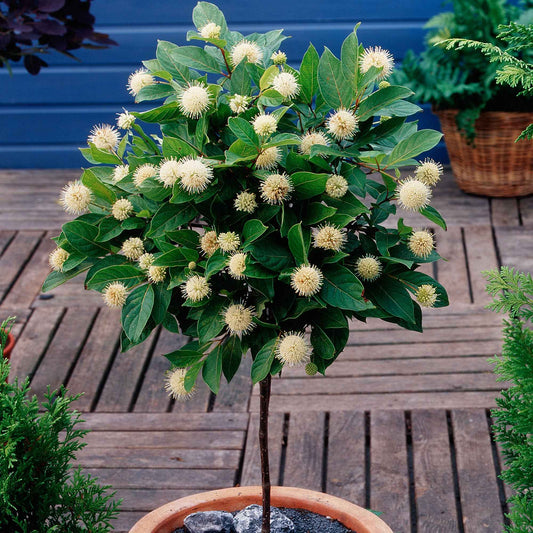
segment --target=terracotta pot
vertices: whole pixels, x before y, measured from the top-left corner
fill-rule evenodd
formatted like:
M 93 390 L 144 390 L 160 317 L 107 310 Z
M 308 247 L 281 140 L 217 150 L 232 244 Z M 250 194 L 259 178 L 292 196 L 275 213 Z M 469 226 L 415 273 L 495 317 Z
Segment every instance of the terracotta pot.
M 190 514 L 201 511 L 218 510 L 230 512 L 240 510 L 252 504 L 262 504 L 261 487 L 236 487 L 201 493 L 182 498 L 158 508 L 144 517 L 133 526 L 129 533 L 171 533 L 177 528 L 183 526 L 184 519 Z M 391 528 L 384 523 L 377 515 L 343 499 L 317 492 L 304 489 L 288 487 L 272 487 L 271 502 L 273 506 L 305 509 L 337 520 L 346 527 L 358 533 L 393 533 Z
M 7 342 L 4 351 L 3 350 L 3 355 L 5 359 L 9 360 L 13 348 L 15 344 L 15 339 L 11 332 L 9 333 L 7 338 Z

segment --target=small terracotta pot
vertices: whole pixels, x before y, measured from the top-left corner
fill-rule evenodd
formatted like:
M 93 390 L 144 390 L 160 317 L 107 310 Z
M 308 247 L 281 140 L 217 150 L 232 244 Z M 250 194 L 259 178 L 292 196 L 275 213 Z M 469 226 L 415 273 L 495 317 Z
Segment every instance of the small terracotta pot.
M 15 339 L 11 332 L 9 333 L 7 338 L 7 342 L 3 352 L 3 355 L 5 359 L 9 360 L 13 348 L 15 344 Z
M 148 514 L 135 524 L 129 533 L 171 533 L 177 528 L 183 526 L 184 519 L 190 514 L 201 511 L 216 510 L 232 512 L 243 509 L 250 504 L 262 504 L 261 487 L 236 487 L 206 492 L 189 496 L 164 505 Z M 271 502 L 273 506 L 304 509 L 336 519 L 346 527 L 358 533 L 393 533 L 391 528 L 375 514 L 345 500 L 322 493 L 299 488 L 285 487 L 272 487 Z

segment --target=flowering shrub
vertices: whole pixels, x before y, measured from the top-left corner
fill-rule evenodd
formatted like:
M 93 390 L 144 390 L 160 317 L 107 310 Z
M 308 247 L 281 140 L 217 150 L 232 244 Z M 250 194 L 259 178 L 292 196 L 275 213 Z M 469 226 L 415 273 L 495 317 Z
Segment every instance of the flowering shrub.
M 306 365 L 307 374 L 323 373 L 342 351 L 348 339 L 348 319 L 377 317 L 420 332 L 422 327 L 421 306 L 447 306 L 447 293 L 433 278 L 416 270 L 419 264 L 439 260 L 430 231 L 410 228 L 401 217 L 394 228 L 383 224 L 400 207 L 407 215 L 416 211 L 445 228 L 442 217 L 430 204 L 433 187 L 439 180 L 443 167 L 429 159 L 419 163 L 415 158 L 438 144 L 442 134 L 431 130 L 417 131 L 417 123 L 405 119 L 420 109 L 406 100 L 413 92 L 385 81 L 394 67 L 390 52 L 360 46 L 355 30 L 344 41 L 340 60 L 327 47 L 321 57 L 311 44 L 297 70 L 289 66 L 280 46 L 285 38 L 280 30 L 245 36 L 229 30 L 221 10 L 201 1 L 192 12 L 197 31 L 189 32 L 188 39 L 204 41 L 204 48 L 159 41 L 155 57 L 130 76 L 127 86 L 137 102 L 164 99 L 163 103 L 147 111 L 119 113 L 116 125 L 95 126 L 82 153 L 91 164 L 78 181 L 66 185 L 59 200 L 67 211 L 80 216 L 64 225 L 49 260 L 53 270 L 44 284 L 45 292 L 85 271 L 87 288 L 100 291 L 107 305 L 122 309 L 122 351 L 142 342 L 159 325 L 192 338 L 186 346 L 166 355 L 173 367 L 165 386 L 176 399 L 190 396 L 199 373 L 214 393 L 218 391 L 222 374 L 230 382 L 248 349 L 254 358 L 251 373 L 254 383 L 281 372 L 284 366 Z M 147 135 L 139 123 L 159 124 L 160 135 Z M 401 180 L 399 166 L 415 165 L 413 176 Z

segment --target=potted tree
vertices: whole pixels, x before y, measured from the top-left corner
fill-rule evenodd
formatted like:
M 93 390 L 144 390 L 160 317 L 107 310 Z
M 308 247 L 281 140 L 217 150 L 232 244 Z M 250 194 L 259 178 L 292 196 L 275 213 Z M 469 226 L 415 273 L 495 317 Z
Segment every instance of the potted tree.
M 9 317 L 0 324 L 0 353 L 5 359 L 9 360 L 11 355 L 12 350 L 15 344 L 15 339 L 11 331 L 16 319 L 15 317 Z
M 228 29 L 223 13 L 213 4 L 200 1 L 192 13 L 196 28 L 187 37 L 204 42 L 205 48 L 158 42 L 156 57 L 130 76 L 128 86 L 137 101 L 166 99 L 145 113 L 120 113 L 117 122 L 121 132 L 111 125 L 96 126 L 82 152 L 90 164 L 79 181 L 68 184 L 60 195 L 63 207 L 79 217 L 63 226 L 50 260 L 53 270 L 43 285 L 45 292 L 79 274 L 86 273 L 86 288 L 100 291 L 107 305 L 122 309 L 122 351 L 144 341 L 158 325 L 193 339 L 184 347 L 166 355 L 172 366 L 166 378 L 166 388 L 176 400 L 192 395 L 199 375 L 216 394 L 223 375 L 230 382 L 246 353 L 252 356 L 251 379 L 260 386 L 260 437 L 263 487 L 221 490 L 174 502 L 141 520 L 132 531 L 173 531 L 191 511 L 211 509 L 232 510 L 263 501 L 262 532 L 270 531 L 270 503 L 312 507 L 358 531 L 389 532 L 389 528 L 373 513 L 326 495 L 296 489 L 270 488 L 267 439 L 270 380 L 288 366 L 303 365 L 307 374 L 324 373 L 342 351 L 348 339 L 348 320 L 377 317 L 415 331 L 422 331 L 422 307 L 444 307 L 448 302 L 445 290 L 433 278 L 417 271 L 419 264 L 439 260 L 430 231 L 414 231 L 400 217 L 394 230 L 382 224 L 398 209 L 419 213 L 445 228 L 441 215 L 428 204 L 443 167 L 429 159 L 420 164 L 414 158 L 438 144 L 441 134 L 405 120 L 419 108 L 405 101 L 413 92 L 385 81 L 394 66 L 390 53 L 379 48 L 365 49 L 357 40 L 356 29 L 345 39 L 340 60 L 326 48 L 321 57 L 311 44 L 297 70 L 288 66 L 279 46 L 285 38 L 280 30 L 245 36 Z M 416 165 L 413 178 L 400 179 L 400 165 Z M 161 126 L 158 135 L 147 135 L 139 121 Z
M 516 60 L 531 61 L 531 47 L 516 45 L 511 32 L 500 32 L 500 26 L 518 20 L 527 25 L 533 15 L 533 9 L 521 10 L 508 0 L 452 0 L 453 11 L 439 14 L 428 22 L 427 49 L 418 56 L 408 53 L 395 80 L 410 87 L 421 101 L 431 103 L 441 122 L 453 172 L 459 187 L 466 192 L 491 196 L 519 196 L 533 193 L 533 156 L 529 144 L 523 140 L 514 141 L 533 119 L 533 98 L 519 87 L 498 84 L 500 63 L 492 57 L 481 54 L 473 48 L 463 47 L 458 50 L 441 42 L 450 39 L 465 39 L 479 41 L 500 49 L 501 57 L 511 61 Z

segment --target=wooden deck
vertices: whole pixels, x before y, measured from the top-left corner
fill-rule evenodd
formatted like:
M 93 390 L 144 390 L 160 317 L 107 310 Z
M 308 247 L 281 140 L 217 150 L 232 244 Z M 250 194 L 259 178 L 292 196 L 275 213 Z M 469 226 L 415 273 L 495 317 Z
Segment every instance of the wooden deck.
M 439 252 L 449 260 L 429 268 L 449 291 L 451 307 L 426 313 L 424 334 L 413 333 L 376 321 L 354 322 L 346 350 L 325 377 L 308 378 L 300 369 L 288 369 L 282 379 L 273 380 L 271 439 L 275 482 L 324 490 L 381 512 L 395 532 L 501 532 L 503 522 L 504 488 L 496 478 L 500 468 L 498 450 L 491 439 L 489 411 L 503 384 L 497 383 L 487 360 L 501 349 L 501 319 L 483 308 L 488 301 L 480 271 L 505 264 L 533 271 L 533 198 L 488 200 L 460 193 L 448 173 L 433 202 L 450 223 L 448 233 L 434 228 Z M 0 180 L 0 319 L 16 313 L 18 341 L 13 353 L 12 378 L 30 376 L 34 392 L 41 396 L 48 386 L 66 385 L 72 393 L 84 392 L 76 405 L 93 431 L 78 461 L 105 482 L 113 484 L 125 502 L 116 531 L 127 531 L 137 517 L 153 507 L 185 494 L 235 484 L 258 483 L 256 429 L 257 392 L 252 390 L 248 376 L 249 360 L 230 387 L 224 386 L 216 398 L 203 385 L 188 404 L 171 402 L 161 386 L 168 363 L 162 355 L 179 347 L 185 340 L 160 330 L 147 342 L 123 355 L 118 350 L 119 326 L 117 313 L 102 306 L 101 296 L 83 291 L 82 280 L 74 280 L 45 296 L 38 293 L 48 271 L 47 258 L 54 245 L 49 239 L 67 219 L 55 202 L 61 185 L 78 174 L 72 171 L 1 171 Z M 428 227 L 423 221 L 407 217 L 412 224 Z

